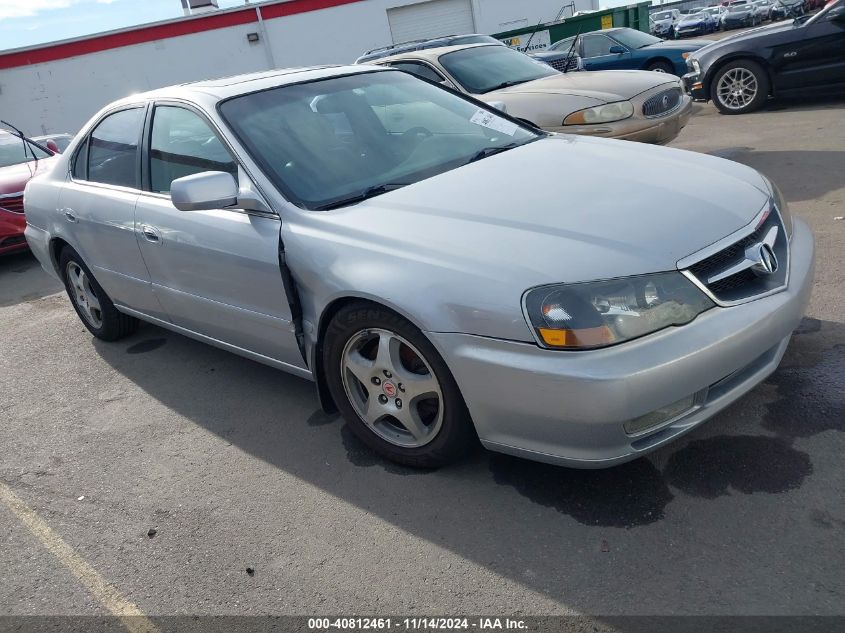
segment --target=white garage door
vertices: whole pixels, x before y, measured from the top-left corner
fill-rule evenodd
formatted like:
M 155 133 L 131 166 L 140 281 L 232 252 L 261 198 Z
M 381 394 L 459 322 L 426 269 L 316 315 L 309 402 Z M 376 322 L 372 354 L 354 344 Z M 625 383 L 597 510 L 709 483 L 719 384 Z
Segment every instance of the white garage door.
M 433 0 L 426 2 L 389 9 L 387 11 L 393 42 L 400 43 L 418 39 L 430 38 L 453 34 L 473 33 L 475 29 L 471 5 L 471 0 Z

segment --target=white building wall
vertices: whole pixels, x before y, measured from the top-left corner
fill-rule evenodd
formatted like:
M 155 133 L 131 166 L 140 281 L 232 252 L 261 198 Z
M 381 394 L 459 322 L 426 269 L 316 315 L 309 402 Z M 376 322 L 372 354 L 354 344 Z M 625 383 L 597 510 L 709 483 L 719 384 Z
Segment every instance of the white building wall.
M 351 63 L 365 50 L 392 43 L 386 9 L 412 4 L 421 0 L 364 0 L 332 8 L 263 21 L 266 33 L 257 44 L 247 42 L 247 33 L 260 32 L 258 22 L 175 37 L 48 62 L 0 70 L 0 111 L 5 119 L 32 135 L 77 131 L 96 111 L 111 101 L 133 93 L 178 83 L 268 69 L 278 67 L 342 63 Z M 472 0 L 475 31 L 482 33 L 494 33 L 554 19 L 562 5 L 561 0 Z M 576 10 L 590 7 L 591 0 L 577 0 Z

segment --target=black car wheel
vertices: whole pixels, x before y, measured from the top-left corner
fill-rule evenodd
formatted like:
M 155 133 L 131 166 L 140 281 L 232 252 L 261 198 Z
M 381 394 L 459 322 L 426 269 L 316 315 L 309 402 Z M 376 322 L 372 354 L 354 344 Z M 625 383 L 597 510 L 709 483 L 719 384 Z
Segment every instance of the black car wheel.
M 727 64 L 718 71 L 711 85 L 711 99 L 722 114 L 743 114 L 759 109 L 766 101 L 769 95 L 770 85 L 769 79 L 765 69 L 755 62 L 750 60 L 737 60 Z

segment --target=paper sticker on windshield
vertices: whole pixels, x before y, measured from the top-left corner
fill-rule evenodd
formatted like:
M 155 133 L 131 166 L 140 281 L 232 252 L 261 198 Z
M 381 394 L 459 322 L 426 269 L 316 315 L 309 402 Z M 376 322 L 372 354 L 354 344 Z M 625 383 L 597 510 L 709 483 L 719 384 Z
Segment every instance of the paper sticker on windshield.
M 516 124 L 506 120 L 490 112 L 484 110 L 478 109 L 474 115 L 469 119 L 472 123 L 486 127 L 513 137 L 518 127 Z

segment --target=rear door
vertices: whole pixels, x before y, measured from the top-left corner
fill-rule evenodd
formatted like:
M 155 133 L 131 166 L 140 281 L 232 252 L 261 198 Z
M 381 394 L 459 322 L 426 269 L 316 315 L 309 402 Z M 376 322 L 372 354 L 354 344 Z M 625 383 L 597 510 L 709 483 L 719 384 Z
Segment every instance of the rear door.
M 214 127 L 200 112 L 185 104 L 161 102 L 152 111 L 145 140 L 144 161 L 144 186 L 136 208 L 135 228 L 140 249 L 151 276 L 154 290 L 174 324 L 224 343 L 295 367 L 305 367 L 291 325 L 291 316 L 279 267 L 280 218 L 272 213 L 224 209 L 184 212 L 174 208 L 169 195 L 172 181 L 181 177 L 206 171 L 228 171 L 244 186 L 248 178 Z
M 140 186 L 140 142 L 147 105 L 145 103 L 122 108 L 108 113 L 96 125 L 71 160 L 71 174 L 60 195 L 61 218 L 69 240 L 114 302 L 155 316 L 162 316 L 161 308 L 152 293 L 149 275 L 141 256 L 134 233 L 134 214 Z

